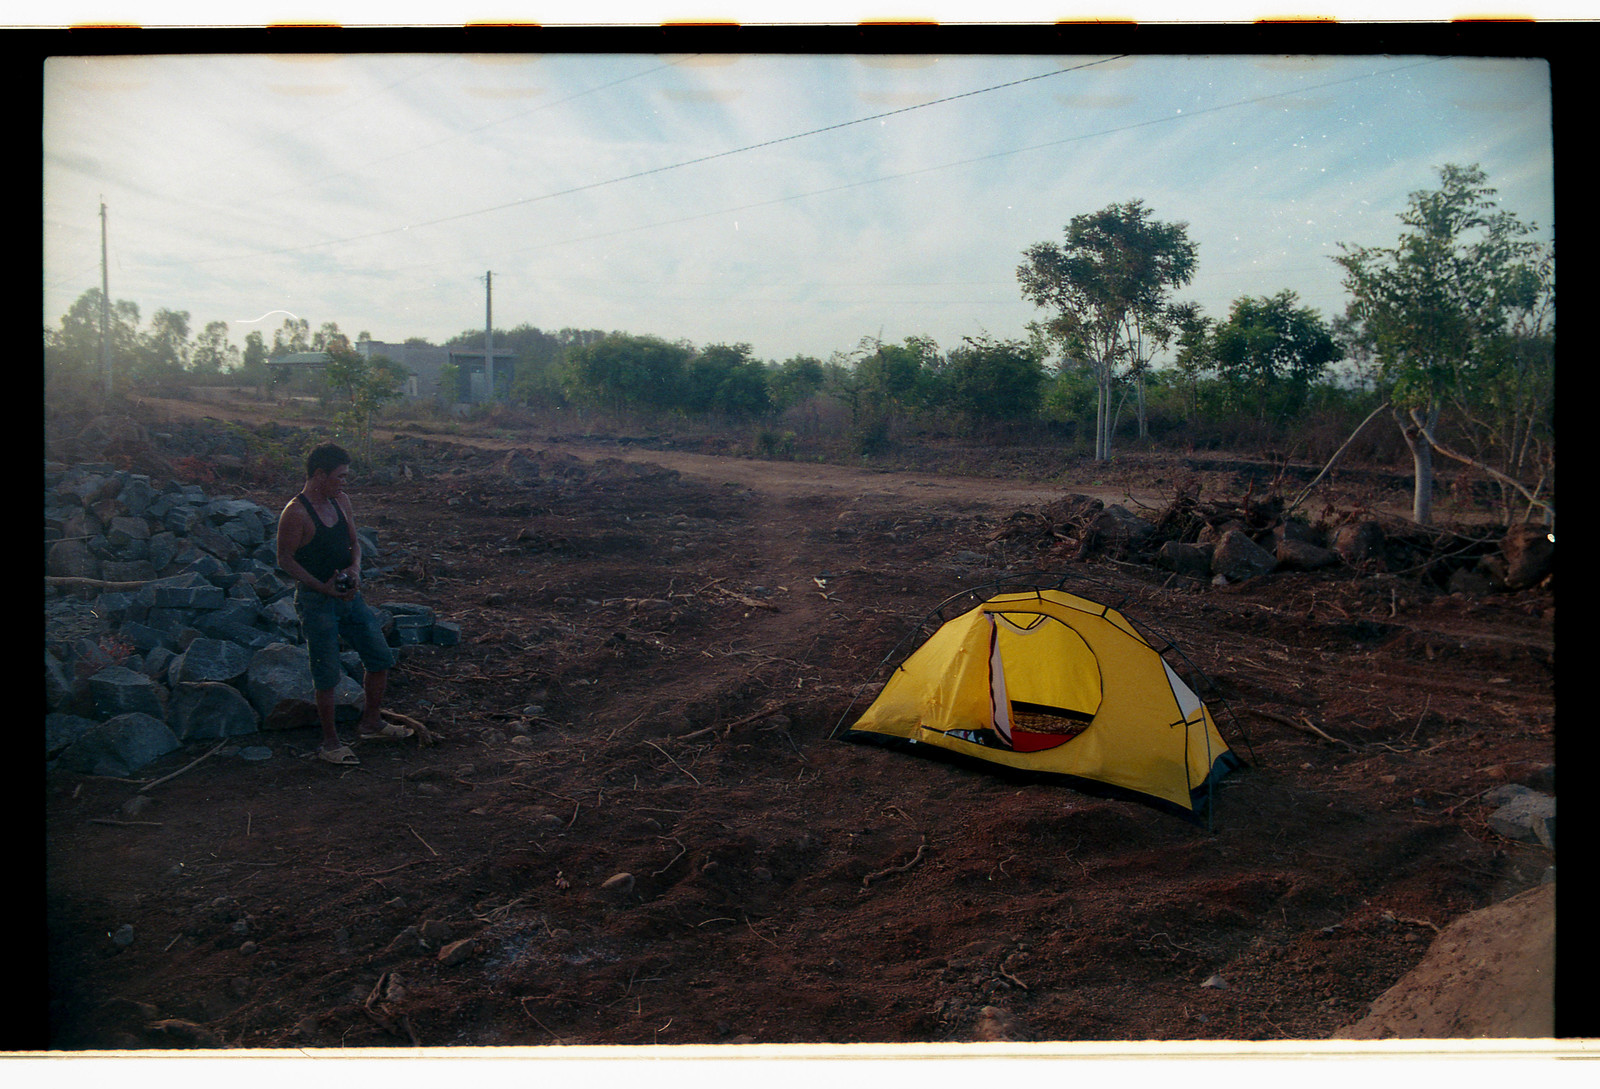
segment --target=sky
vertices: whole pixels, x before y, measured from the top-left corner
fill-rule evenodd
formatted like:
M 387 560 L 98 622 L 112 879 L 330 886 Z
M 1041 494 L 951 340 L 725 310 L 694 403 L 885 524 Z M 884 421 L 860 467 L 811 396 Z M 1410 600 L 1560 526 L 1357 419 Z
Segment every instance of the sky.
M 288 315 L 382 341 L 443 340 L 483 326 L 490 273 L 494 327 L 605 329 L 704 345 L 746 343 L 764 361 L 852 352 L 864 341 L 930 337 L 947 351 L 967 337 L 1018 338 L 1044 313 L 1022 299 L 1015 274 L 1028 245 L 1060 240 L 1071 218 L 1137 198 L 1160 221 L 1185 223 L 1200 258 L 1194 280 L 1175 295 L 1222 319 L 1234 299 L 1289 290 L 1328 319 L 1344 310 L 1339 245 L 1393 245 L 1409 193 L 1435 187 L 1442 164 L 1480 164 L 1508 210 L 1554 234 L 1551 74 L 1545 60 L 1434 55 L 1131 55 L 553 52 L 534 55 L 416 53 L 52 56 L 43 63 L 43 324 L 50 329 L 83 292 L 100 287 L 102 203 L 111 298 L 136 302 L 145 323 L 158 308 L 189 312 L 191 331 L 225 320 L 234 345 L 257 329 L 269 340 Z

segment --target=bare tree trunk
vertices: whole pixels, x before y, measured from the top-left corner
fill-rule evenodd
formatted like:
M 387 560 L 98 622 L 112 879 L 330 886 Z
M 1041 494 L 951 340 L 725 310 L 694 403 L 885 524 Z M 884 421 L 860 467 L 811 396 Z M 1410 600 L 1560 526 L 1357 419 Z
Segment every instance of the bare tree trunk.
M 1099 373 L 1099 406 L 1097 424 L 1096 461 L 1110 461 L 1112 406 L 1112 385 L 1110 379 L 1110 370 L 1108 366 Z
M 1414 471 L 1413 520 L 1419 525 L 1431 525 L 1434 471 L 1433 467 L 1431 434 L 1438 417 L 1438 407 L 1431 405 L 1424 410 L 1413 409 L 1407 410 L 1407 418 L 1395 413 L 1405 441 L 1412 455 Z
M 1104 459 L 1104 422 L 1107 409 L 1103 366 L 1097 366 L 1095 370 L 1096 390 L 1096 404 L 1094 460 L 1099 461 Z

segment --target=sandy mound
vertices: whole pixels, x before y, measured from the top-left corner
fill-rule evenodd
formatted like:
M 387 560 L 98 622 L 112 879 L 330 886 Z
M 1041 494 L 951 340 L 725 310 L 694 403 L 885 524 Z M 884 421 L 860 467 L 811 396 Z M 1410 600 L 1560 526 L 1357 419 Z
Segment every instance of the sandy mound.
M 1416 1038 L 1439 1039 L 1482 1038 L 1546 1038 L 1554 1035 L 1555 883 L 1550 882 L 1468 915 L 1447 926 L 1419 964 L 1373 1003 L 1367 1017 L 1333 1034 L 1340 1039 Z

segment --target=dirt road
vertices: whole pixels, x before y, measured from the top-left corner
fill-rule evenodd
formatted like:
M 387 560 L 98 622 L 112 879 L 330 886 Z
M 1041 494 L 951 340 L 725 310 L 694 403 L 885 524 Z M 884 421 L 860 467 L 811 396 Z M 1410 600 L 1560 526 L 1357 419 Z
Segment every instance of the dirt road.
M 414 441 L 438 442 L 487 451 L 567 452 L 591 460 L 607 458 L 658 466 L 712 485 L 741 486 L 783 499 L 811 496 L 829 500 L 906 503 L 951 503 L 993 508 L 1005 512 L 1059 498 L 1065 489 L 1061 484 L 1028 484 L 1012 477 L 873 469 L 804 461 L 725 456 L 665 448 L 658 442 L 592 438 L 574 434 L 553 438 L 533 432 L 509 438 L 463 429 L 444 434 L 433 428 L 382 427 L 375 430 L 378 442 Z M 250 426 L 272 422 L 277 416 L 272 407 L 250 402 L 140 398 L 139 407 L 154 421 L 217 419 Z M 1156 489 L 1084 481 L 1071 483 L 1071 491 L 1111 502 L 1157 507 L 1171 498 Z

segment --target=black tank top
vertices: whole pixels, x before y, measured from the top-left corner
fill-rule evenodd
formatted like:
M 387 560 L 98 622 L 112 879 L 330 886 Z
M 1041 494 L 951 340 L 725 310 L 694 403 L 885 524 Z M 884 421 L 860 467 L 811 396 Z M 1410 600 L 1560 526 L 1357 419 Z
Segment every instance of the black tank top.
M 333 525 L 324 525 L 318 517 L 314 506 L 302 492 L 297 497 L 306 507 L 316 528 L 313 538 L 294 553 L 295 560 L 319 581 L 326 581 L 337 571 L 349 566 L 353 560 L 349 531 L 342 509 L 335 503 L 336 518 Z

